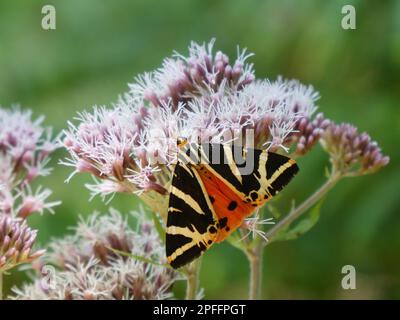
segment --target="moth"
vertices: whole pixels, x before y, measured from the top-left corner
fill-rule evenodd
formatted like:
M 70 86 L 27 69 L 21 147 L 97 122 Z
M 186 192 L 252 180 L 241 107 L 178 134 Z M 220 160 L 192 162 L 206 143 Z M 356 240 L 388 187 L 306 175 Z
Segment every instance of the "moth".
M 178 153 L 177 162 L 174 169 L 170 190 L 166 234 L 166 254 L 168 262 L 173 268 L 181 267 L 197 258 L 214 244 L 224 241 L 229 235 L 243 223 L 244 219 L 279 192 L 293 177 L 298 171 L 298 166 L 294 160 L 284 156 L 264 150 L 245 148 L 235 145 L 204 143 L 188 144 L 186 139 L 178 139 Z

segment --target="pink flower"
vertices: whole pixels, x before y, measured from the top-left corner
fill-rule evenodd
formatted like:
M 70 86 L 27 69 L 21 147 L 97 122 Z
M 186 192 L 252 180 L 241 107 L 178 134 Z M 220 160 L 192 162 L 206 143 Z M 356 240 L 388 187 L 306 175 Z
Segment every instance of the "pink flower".
M 31 119 L 32 115 L 31 111 L 22 111 L 17 107 L 10 109 L 4 109 L 0 108 L 0 183 L 3 187 L 0 190 L 0 214 L 11 214 L 15 216 L 26 217 L 34 212 L 43 212 L 44 208 L 49 210 L 60 202 L 45 203 L 45 200 L 51 195 L 51 190 L 39 188 L 37 191 L 33 192 L 30 186 L 32 182 L 41 176 L 49 175 L 50 169 L 46 167 L 49 161 L 49 155 L 59 146 L 52 140 L 51 133 L 51 128 L 43 128 L 41 124 L 44 118 L 40 117 L 36 120 Z
M 31 262 L 43 254 L 43 250 L 34 251 L 33 247 L 36 239 L 37 231 L 30 229 L 25 219 L 33 213 L 42 213 L 45 209 L 53 213 L 52 208 L 60 203 L 59 201 L 47 202 L 47 198 L 51 195 L 51 191 L 40 187 L 33 191 L 32 184 L 38 177 L 48 175 L 51 171 L 47 167 L 50 153 L 57 148 L 56 143 L 51 139 L 51 128 L 44 129 L 41 125 L 43 117 L 32 121 L 30 111 L 21 111 L 18 107 L 10 109 L 0 108 L 0 271 L 2 272 L 22 263 Z
M 322 136 L 321 144 L 330 155 L 332 164 L 336 170 L 341 172 L 345 175 L 349 176 L 366 174 L 375 172 L 388 164 L 391 158 L 382 154 L 381 150 L 376 141 L 373 141 L 366 132 L 359 134 L 357 128 L 349 124 L 344 123 L 342 124 L 332 124 L 327 127 Z
M 219 51 L 213 53 L 214 39 L 207 44 L 191 43 L 188 55 L 175 53 L 172 57 L 166 58 L 159 69 L 138 76 L 134 83 L 129 84 L 129 90 L 111 107 L 94 107 L 93 111 L 80 114 L 76 123 L 69 123 L 69 128 L 65 133 L 64 143 L 70 154 L 70 158 L 62 163 L 74 167 L 75 172 L 88 172 L 95 178 L 99 186 L 89 185 L 94 194 L 108 195 L 113 192 L 132 192 L 138 194 L 155 210 L 163 206 L 176 159 L 177 148 L 176 144 L 177 138 L 184 137 L 190 142 L 226 142 L 243 140 L 252 144 L 247 147 L 255 147 L 281 153 L 289 153 L 292 157 L 305 155 L 316 145 L 332 122 L 324 117 L 322 113 L 317 113 L 319 94 L 312 86 L 302 84 L 296 80 L 286 80 L 280 77 L 274 80 L 255 80 L 253 66 L 246 61 L 253 55 L 239 49 L 237 57 L 231 64 L 227 55 Z
M 54 265 L 51 282 L 44 287 L 42 278 L 38 275 L 32 284 L 26 284 L 20 289 L 14 287 L 15 299 L 48 299 L 119 300 L 166 299 L 173 298 L 172 285 L 180 279 L 178 273 L 163 266 L 165 262 L 164 249 L 154 228 L 150 227 L 150 222 L 143 220 L 143 212 L 133 214 L 138 222 L 137 228 L 131 228 L 126 217 L 116 211 L 111 209 L 109 213 L 104 215 L 94 214 L 83 220 L 74 228 L 74 233 L 63 238 L 52 242 L 48 254 L 43 258 Z M 137 255 L 143 259 L 136 259 Z
M 30 229 L 27 225 L 26 221 L 18 218 L 14 218 L 6 215 L 0 215 L 0 272 L 6 271 L 20 264 L 31 262 L 44 254 L 44 250 L 34 251 L 32 247 L 36 239 L 37 231 Z

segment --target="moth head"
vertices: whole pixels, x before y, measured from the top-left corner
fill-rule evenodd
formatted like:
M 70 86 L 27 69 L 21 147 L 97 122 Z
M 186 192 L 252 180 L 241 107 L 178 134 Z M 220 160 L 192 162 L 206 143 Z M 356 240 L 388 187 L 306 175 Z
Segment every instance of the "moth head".
M 178 148 L 182 148 L 184 146 L 188 143 L 188 139 L 185 137 L 178 137 L 177 140 L 177 146 Z

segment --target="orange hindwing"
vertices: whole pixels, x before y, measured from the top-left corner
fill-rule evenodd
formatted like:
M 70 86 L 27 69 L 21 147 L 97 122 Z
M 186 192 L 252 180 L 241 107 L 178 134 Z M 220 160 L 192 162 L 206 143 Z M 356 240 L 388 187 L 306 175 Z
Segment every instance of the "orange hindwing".
M 212 204 L 215 212 L 218 217 L 219 229 L 218 235 L 215 242 L 222 242 L 235 230 L 242 224 L 245 218 L 253 213 L 256 208 L 251 204 L 246 202 L 242 199 L 230 188 L 222 181 L 218 177 L 214 175 L 203 166 L 199 165 L 197 169 Z

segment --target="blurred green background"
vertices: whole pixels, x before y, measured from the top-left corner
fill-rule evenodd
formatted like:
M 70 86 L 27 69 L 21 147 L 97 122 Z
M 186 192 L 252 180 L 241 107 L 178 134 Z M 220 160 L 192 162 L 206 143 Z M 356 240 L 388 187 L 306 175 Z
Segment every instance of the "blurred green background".
M 399 167 L 400 107 L 400 1 L 336 1 L 296 0 L 272 1 L 240 0 L 155 1 L 151 0 L 102 2 L 93 0 L 45 1 L 1 0 L 0 5 L 0 105 L 8 107 L 15 102 L 33 110 L 35 115 L 46 114 L 46 125 L 54 126 L 56 133 L 66 128 L 66 122 L 74 117 L 77 111 L 89 109 L 94 105 L 110 104 L 123 92 L 136 74 L 156 68 L 175 49 L 184 53 L 191 40 L 202 42 L 217 37 L 216 49 L 226 52 L 233 58 L 236 54 L 236 44 L 257 54 L 253 58 L 257 76 L 274 79 L 280 75 L 314 85 L 322 97 L 318 102 L 321 111 L 332 120 L 349 122 L 368 132 L 391 158 L 390 165 L 377 174 L 342 181 L 329 195 L 323 206 L 320 221 L 309 233 L 295 241 L 275 243 L 266 248 L 264 265 L 263 298 L 350 298 L 400 298 L 400 172 Z M 57 161 L 67 155 L 60 149 L 53 158 L 55 169 L 50 178 L 39 180 L 41 184 L 54 190 L 53 198 L 64 201 L 55 214 L 31 217 L 31 224 L 40 230 L 40 242 L 45 245 L 51 238 L 68 233 L 68 227 L 76 223 L 79 215 L 86 215 L 96 210 L 105 212 L 107 207 L 99 198 L 89 202 L 89 193 L 83 185 L 92 179 L 88 176 L 78 175 L 68 185 L 63 182 L 72 170 L 57 165 Z M 209 250 L 203 261 L 201 280 L 207 298 L 246 298 L 248 271 L 246 257 L 226 243 Z M 301 173 L 287 189 L 285 197 L 302 200 L 322 183 L 327 157 L 318 146 L 311 154 L 300 160 Z M 41 29 L 41 7 L 52 3 L 57 9 L 57 30 L 47 31 Z M 347 264 L 355 265 L 357 272 L 357 290 L 344 291 L 341 287 L 341 267 Z M 344 4 L 354 4 L 357 14 L 357 30 L 341 29 L 341 9 Z M 134 196 L 117 196 L 110 205 L 126 213 L 138 204 Z M 16 271 L 6 278 L 7 286 L 25 280 L 23 273 Z

